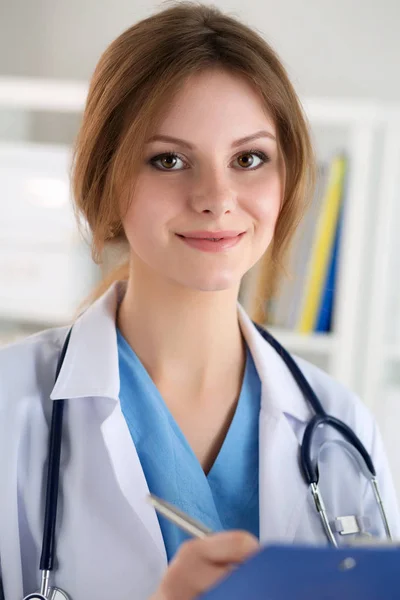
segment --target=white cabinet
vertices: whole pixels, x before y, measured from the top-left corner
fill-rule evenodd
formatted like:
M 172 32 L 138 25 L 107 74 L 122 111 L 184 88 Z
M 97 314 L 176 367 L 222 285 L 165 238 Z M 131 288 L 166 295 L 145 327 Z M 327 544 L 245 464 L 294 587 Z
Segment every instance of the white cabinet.
M 71 145 L 56 143 L 52 144 L 36 143 L 29 139 L 31 128 L 31 110 L 50 108 L 65 111 L 65 104 L 68 100 L 68 92 L 57 90 L 57 85 L 36 82 L 27 90 L 23 81 L 12 80 L 6 83 L 0 81 L 0 112 L 2 116 L 2 132 L 7 131 L 7 140 L 0 140 L 0 344 L 44 327 L 68 323 L 73 317 L 79 305 L 90 292 L 100 278 L 100 268 L 91 260 L 90 237 L 87 231 L 84 239 L 79 232 L 72 207 L 69 175 L 71 163 Z M 24 127 L 18 125 L 18 110 Z M 58 91 L 54 97 L 52 90 Z M 13 134 L 15 123 L 17 131 Z
M 397 410 L 393 410 L 394 405 L 400 401 L 400 225 L 400 108 L 385 112 L 388 123 L 385 133 L 382 151 L 383 157 L 383 166 L 379 192 L 376 197 L 375 224 L 374 235 L 372 240 L 373 252 L 369 266 L 370 282 L 368 312 L 366 323 L 366 333 L 364 377 L 364 394 L 368 403 L 380 419 L 392 419 L 392 426 L 399 430 L 400 421 L 398 417 L 400 405 Z M 400 456 L 400 442 L 396 453 Z
M 0 243 L 4 244 L 9 243 L 41 245 L 65 246 L 76 240 L 78 236 L 70 198 L 70 188 L 68 174 L 70 168 L 71 154 L 70 148 L 61 146 L 46 146 L 38 144 L 21 142 L 17 143 L 0 143 Z
M 18 245 L 6 244 L 0 246 L 0 315 L 3 319 L 48 326 L 67 323 L 71 319 L 79 304 L 91 290 L 95 283 L 92 273 L 92 266 L 88 258 L 81 250 L 78 245 L 61 248 L 50 248 L 44 249 L 37 245 Z

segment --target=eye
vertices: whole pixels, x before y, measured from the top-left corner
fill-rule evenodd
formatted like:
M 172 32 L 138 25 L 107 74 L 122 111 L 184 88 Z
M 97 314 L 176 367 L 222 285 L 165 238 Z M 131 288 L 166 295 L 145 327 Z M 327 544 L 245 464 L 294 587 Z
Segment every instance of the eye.
M 157 168 L 157 169 L 165 171 L 169 170 L 170 171 L 183 170 L 181 169 L 175 169 L 177 161 L 181 161 L 183 164 L 183 160 L 175 153 L 170 152 L 161 154 L 154 157 L 149 160 L 149 163 Z M 162 164 L 159 167 L 159 161 Z
M 264 164 L 270 161 L 270 158 L 263 152 L 259 150 L 250 150 L 240 154 L 235 160 L 239 161 L 240 170 L 256 170 Z M 177 154 L 173 152 L 168 152 L 155 156 L 149 160 L 149 164 L 162 171 L 177 171 L 184 170 L 181 168 L 175 168 L 179 161 L 184 164 L 185 164 L 182 158 Z
M 245 168 L 242 170 L 255 170 L 270 160 L 268 156 L 264 152 L 257 150 L 251 150 L 246 152 L 239 155 L 235 160 L 241 161 L 245 158 L 244 162 L 240 166 Z M 256 157 L 256 161 L 254 160 L 254 156 Z M 257 164 L 257 158 L 259 162 Z

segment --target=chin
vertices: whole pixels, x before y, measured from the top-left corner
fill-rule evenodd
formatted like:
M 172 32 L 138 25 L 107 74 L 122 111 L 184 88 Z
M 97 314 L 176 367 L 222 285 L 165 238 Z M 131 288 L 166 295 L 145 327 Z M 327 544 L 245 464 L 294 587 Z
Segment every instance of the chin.
M 184 285 L 193 289 L 194 290 L 209 292 L 216 291 L 221 291 L 238 288 L 240 282 L 240 278 L 231 274 L 215 274 L 213 277 L 210 274 L 196 277 L 188 277 Z

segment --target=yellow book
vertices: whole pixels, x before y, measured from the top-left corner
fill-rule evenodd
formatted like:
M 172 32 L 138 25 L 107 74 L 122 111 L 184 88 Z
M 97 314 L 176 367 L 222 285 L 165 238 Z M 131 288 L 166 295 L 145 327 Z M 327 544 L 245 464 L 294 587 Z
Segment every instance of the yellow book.
M 346 168 L 346 156 L 337 156 L 332 160 L 326 192 L 317 226 L 316 232 L 305 282 L 305 292 L 300 314 L 297 330 L 302 333 L 310 333 L 314 331 L 326 279 L 329 262 L 337 226 L 343 192 L 343 185 Z

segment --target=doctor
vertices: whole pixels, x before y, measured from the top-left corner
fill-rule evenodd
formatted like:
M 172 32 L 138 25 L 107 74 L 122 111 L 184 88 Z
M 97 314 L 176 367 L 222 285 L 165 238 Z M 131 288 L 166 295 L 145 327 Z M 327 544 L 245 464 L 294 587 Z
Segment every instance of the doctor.
M 65 399 L 56 529 L 55 562 L 51 583 L 66 591 L 73 600 L 192 600 L 265 542 L 328 543 L 299 464 L 299 451 L 305 427 L 314 414 L 279 354 L 262 336 L 238 302 L 238 289 L 245 273 L 269 250 L 278 265 L 310 193 L 313 159 L 309 136 L 298 100 L 280 62 L 270 47 L 253 30 L 212 8 L 187 4 L 170 7 L 127 30 L 105 51 L 94 73 L 76 149 L 72 182 L 76 207 L 91 228 L 94 255 L 99 261 L 104 246 L 114 239 L 127 241 L 129 261 L 104 282 L 75 322 L 61 371 L 54 385 L 56 365 L 69 327 L 49 329 L 0 351 L 0 561 L 5 600 L 18 600 L 39 589 L 49 431 L 53 402 Z M 372 492 L 360 470 L 335 441 L 340 435 L 322 427 L 313 452 L 319 461 L 327 511 L 332 518 L 349 515 L 382 538 L 385 534 Z M 295 359 L 327 412 L 342 420 L 357 433 L 373 459 L 392 535 L 400 535 L 399 518 L 391 479 L 377 426 L 360 400 L 311 363 Z M 155 512 L 145 499 L 150 491 L 173 503 L 217 532 L 206 540 L 191 540 Z

